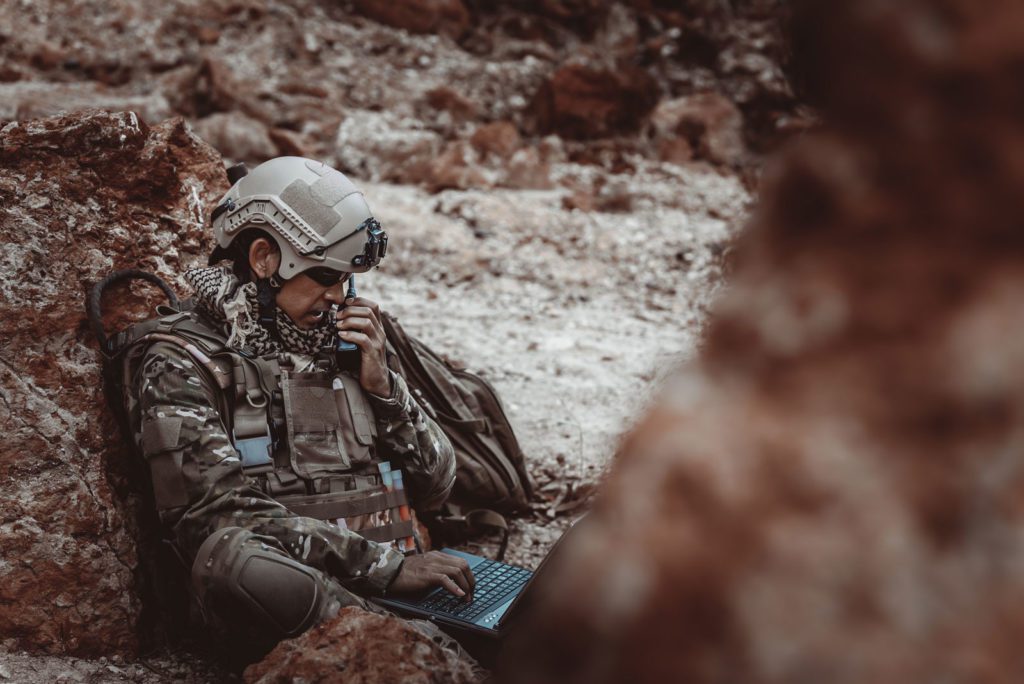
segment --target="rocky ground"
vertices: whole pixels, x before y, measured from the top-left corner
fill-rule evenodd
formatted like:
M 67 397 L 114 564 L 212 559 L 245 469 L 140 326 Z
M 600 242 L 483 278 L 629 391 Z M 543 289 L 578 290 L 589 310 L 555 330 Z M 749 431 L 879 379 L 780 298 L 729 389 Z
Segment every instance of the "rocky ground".
M 150 6 L 72 0 L 6 3 L 0 10 L 0 126 L 85 107 L 134 112 L 143 126 L 179 116 L 230 163 L 295 153 L 324 158 L 356 178 L 393 241 L 383 268 L 361 279 L 359 290 L 399 316 L 406 329 L 492 381 L 504 399 L 541 495 L 533 515 L 514 521 L 508 559 L 533 568 L 572 518 L 586 510 L 623 433 L 643 410 L 663 374 L 694 354 L 709 304 L 722 284 L 733 241 L 750 208 L 760 155 L 806 122 L 784 77 L 779 2 L 511 2 L 499 4 L 463 2 L 179 2 Z M 89 659 L 28 655 L 34 649 L 77 652 L 63 635 L 40 642 L 21 636 L 4 641 L 0 677 L 16 681 L 222 681 L 227 674 L 162 651 L 142 661 L 90 647 Z M 184 197 L 174 208 L 153 211 L 148 229 L 162 250 L 141 249 L 134 265 L 129 234 L 112 236 L 122 246 L 112 266 L 136 265 L 168 273 L 203 258 L 202 228 L 194 199 Z M 2 278 L 49 277 L 9 258 Z M 19 385 L 4 382 L 9 421 L 19 412 Z M 219 190 L 201 174 L 193 183 L 205 201 Z M 81 361 L 93 354 L 81 329 L 73 334 Z M 32 217 L 45 211 L 23 192 L 17 198 Z M 14 235 L 14 213 L 7 213 L 4 236 Z M 166 220 L 187 244 L 168 239 Z M 82 285 L 103 265 L 91 262 Z M 34 179 L 19 175 L 5 191 Z M 101 200 L 93 214 L 117 204 Z M 7 146 L 20 134 L 8 126 Z M 9 284 L 10 301 L 23 291 Z

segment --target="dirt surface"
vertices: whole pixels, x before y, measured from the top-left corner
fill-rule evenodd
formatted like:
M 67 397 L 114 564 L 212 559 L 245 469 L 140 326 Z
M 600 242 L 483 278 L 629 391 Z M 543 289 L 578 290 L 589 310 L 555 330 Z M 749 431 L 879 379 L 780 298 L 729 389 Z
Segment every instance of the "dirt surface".
M 406 329 L 492 381 L 500 393 L 525 450 L 532 475 L 544 500 L 532 518 L 515 521 L 507 559 L 534 568 L 574 515 L 582 513 L 622 434 L 649 399 L 656 380 L 693 352 L 707 306 L 721 280 L 722 260 L 732 234 L 740 225 L 748 196 L 736 180 L 708 168 L 655 169 L 622 181 L 630 191 L 649 195 L 630 215 L 563 211 L 558 192 L 446 192 L 434 197 L 408 187 L 370 185 L 365 191 L 394 236 L 396 247 L 383 268 L 361 280 L 360 291 L 398 315 Z

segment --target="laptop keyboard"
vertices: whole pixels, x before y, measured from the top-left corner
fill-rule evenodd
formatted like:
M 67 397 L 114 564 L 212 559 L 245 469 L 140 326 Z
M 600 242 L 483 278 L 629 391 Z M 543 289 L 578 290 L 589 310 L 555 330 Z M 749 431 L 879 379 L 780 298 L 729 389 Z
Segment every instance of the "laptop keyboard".
M 532 575 L 531 570 L 489 560 L 485 560 L 476 566 L 473 571 L 476 582 L 472 601 L 467 603 L 463 598 L 457 597 L 442 588 L 420 603 L 419 607 L 465 620 L 472 621 L 489 609 L 497 605 L 527 582 Z

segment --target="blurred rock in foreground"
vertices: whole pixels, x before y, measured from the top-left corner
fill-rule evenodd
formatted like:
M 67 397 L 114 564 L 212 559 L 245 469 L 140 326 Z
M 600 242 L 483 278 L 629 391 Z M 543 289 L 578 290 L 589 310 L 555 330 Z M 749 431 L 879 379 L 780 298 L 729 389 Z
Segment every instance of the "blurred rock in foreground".
M 344 681 L 348 684 L 374 684 L 380 682 L 406 682 L 416 684 L 470 684 L 479 680 L 467 663 L 417 630 L 403 619 L 374 614 L 352 606 L 341 610 L 335 619 L 317 626 L 295 639 L 283 641 L 260 662 L 248 667 L 244 674 L 247 684 L 289 684 L 296 682 L 315 684 Z
M 506 682 L 1015 682 L 1024 679 L 1018 639 L 1024 622 L 1024 352 L 1018 334 L 1024 309 L 1024 100 L 1019 69 L 1024 60 L 1024 7 L 1017 2 L 960 0 L 819 3 L 808 0 L 795 5 L 797 65 L 829 124 L 804 140 L 768 176 L 759 216 L 740 243 L 732 289 L 711 324 L 701 361 L 669 382 L 660 401 L 628 437 L 590 524 L 568 547 L 545 587 L 546 605 L 525 628 L 505 667 Z
M 136 648 L 140 605 L 135 577 L 139 562 L 134 535 L 137 484 L 127 485 L 128 455 L 104 405 L 96 347 L 83 310 L 85 289 L 114 269 L 139 266 L 169 277 L 208 250 L 202 213 L 227 186 L 220 155 L 189 132 L 180 118 L 149 128 L 132 113 L 93 112 L 6 125 L 0 132 L 0 317 L 0 483 L 0 636 L 4 649 L 89 656 L 133 653 Z M 128 301 L 143 302 L 145 292 L 111 295 L 107 308 L 126 311 Z

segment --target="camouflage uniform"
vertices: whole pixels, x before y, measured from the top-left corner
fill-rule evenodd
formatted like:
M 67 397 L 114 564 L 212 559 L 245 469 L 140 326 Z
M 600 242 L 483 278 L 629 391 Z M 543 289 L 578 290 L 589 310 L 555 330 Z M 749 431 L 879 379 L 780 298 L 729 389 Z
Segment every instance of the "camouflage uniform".
M 375 543 L 333 523 L 295 515 L 262 490 L 257 479 L 246 476 L 218 409 L 218 392 L 187 351 L 174 345 L 158 342 L 147 349 L 132 382 L 133 409 L 130 413 L 136 440 L 151 469 L 159 517 L 173 536 L 173 544 L 187 564 L 193 564 L 193 584 L 208 621 L 231 630 L 255 630 L 250 639 L 264 647 L 287 635 L 255 627 L 246 616 L 207 596 L 221 581 L 223 556 L 196 567 L 194 562 L 203 545 L 232 544 L 231 555 L 256 546 L 279 556 L 282 562 L 308 574 L 321 596 L 310 625 L 334 615 L 341 606 L 352 605 L 382 612 L 360 596 L 383 592 L 396 575 L 404 556 L 389 545 Z M 403 469 L 411 502 L 420 510 L 440 507 L 454 486 L 455 461 L 452 446 L 443 432 L 413 399 L 403 379 L 391 371 L 392 395 L 386 399 L 367 394 L 377 422 L 376 455 Z M 435 637 L 436 629 L 423 629 Z

